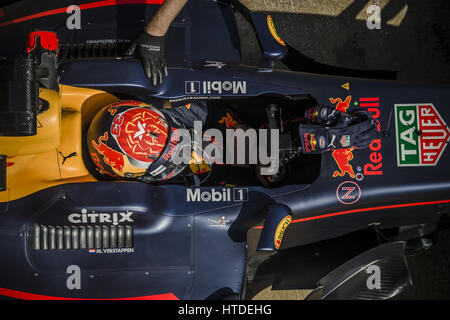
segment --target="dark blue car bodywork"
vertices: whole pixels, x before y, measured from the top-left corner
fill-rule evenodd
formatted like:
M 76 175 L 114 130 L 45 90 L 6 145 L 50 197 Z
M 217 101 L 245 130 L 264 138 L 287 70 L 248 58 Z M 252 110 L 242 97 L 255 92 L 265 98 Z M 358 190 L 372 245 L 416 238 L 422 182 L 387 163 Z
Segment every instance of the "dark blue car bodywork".
M 434 225 L 450 212 L 450 153 L 445 149 L 434 166 L 397 166 L 397 137 L 394 104 L 432 104 L 445 122 L 450 120 L 450 89 L 449 85 L 401 83 L 390 81 L 341 77 L 275 70 L 271 71 L 266 68 L 240 65 L 239 39 L 232 9 L 229 4 L 205 0 L 191 0 L 174 22 L 168 33 L 166 50 L 169 74 L 162 85 L 154 87 L 146 77 L 139 60 L 120 57 L 92 57 L 74 54 L 75 48 L 83 53 L 90 40 L 114 39 L 116 43 L 126 43 L 138 35 L 144 23 L 156 10 L 156 5 L 124 5 L 86 10 L 83 14 L 83 30 L 71 31 L 65 29 L 66 14 L 55 15 L 50 23 L 48 19 L 37 19 L 3 27 L 1 38 L 10 40 L 11 44 L 3 54 L 13 56 L 23 51 L 22 44 L 11 38 L 6 32 L 26 33 L 31 26 L 57 32 L 61 43 L 67 52 L 58 69 L 61 84 L 99 89 L 149 102 L 161 99 L 179 103 L 199 100 L 214 101 L 241 101 L 242 109 L 251 99 L 267 97 L 294 104 L 307 100 L 330 106 L 330 98 L 351 99 L 350 108 L 375 103 L 369 106 L 380 122 L 382 134 L 380 143 L 370 148 L 352 151 L 352 158 L 347 161 L 353 171 L 342 170 L 330 151 L 320 156 L 320 173 L 312 183 L 292 184 L 270 189 L 259 186 L 245 186 L 245 199 L 237 197 L 233 188 L 229 199 L 218 201 L 187 201 L 187 192 L 184 186 L 171 185 L 157 186 L 136 182 L 105 182 L 63 185 L 40 191 L 27 197 L 0 206 L 0 237 L 2 262 L 0 266 L 0 288 L 54 297 L 87 298 L 121 298 L 171 294 L 181 299 L 198 299 L 235 297 L 243 292 L 247 255 L 253 255 L 261 228 L 253 228 L 264 223 L 264 207 L 273 202 L 286 204 L 293 211 L 293 220 L 284 236 L 281 251 L 335 238 L 376 225 L 380 230 L 420 225 Z M 133 250 L 111 254 L 103 250 L 32 250 L 29 243 L 33 224 L 75 227 L 68 222 L 68 215 L 84 211 L 100 213 L 133 212 Z M 68 290 L 66 268 L 76 264 L 82 271 L 82 290 Z M 208 81 L 241 85 L 235 90 L 205 91 Z M 283 54 L 277 44 L 267 47 L 264 58 L 278 58 Z M 345 203 L 341 188 L 344 182 L 360 189 L 345 189 L 355 202 Z M 222 192 L 223 188 L 202 187 L 201 192 L 215 189 Z M 208 61 L 221 62 L 221 67 L 208 65 Z M 260 35 L 263 44 L 274 40 Z M 266 106 L 261 104 L 261 114 Z

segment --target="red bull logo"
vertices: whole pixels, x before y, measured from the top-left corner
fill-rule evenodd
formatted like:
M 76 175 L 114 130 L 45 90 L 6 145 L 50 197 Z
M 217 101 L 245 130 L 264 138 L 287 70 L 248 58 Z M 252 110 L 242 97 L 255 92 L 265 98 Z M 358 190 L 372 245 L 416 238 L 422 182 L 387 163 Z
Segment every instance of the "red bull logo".
M 172 128 L 172 134 L 170 138 L 169 144 L 169 148 L 162 156 L 165 160 L 169 161 L 173 154 L 173 152 L 179 141 L 179 130 L 175 128 Z
M 310 133 L 304 133 L 304 142 L 305 152 L 309 153 L 310 151 L 311 153 L 311 148 L 310 148 L 311 146 L 308 138 L 309 134 Z
M 317 142 L 315 138 L 315 134 L 311 134 L 310 137 L 311 150 L 314 151 L 316 151 Z
M 200 175 L 205 173 L 211 171 L 211 168 L 205 160 L 201 155 L 194 151 L 193 150 L 190 166 L 192 172 L 197 175 Z
M 107 112 L 109 112 L 111 116 L 114 116 L 117 112 L 117 108 L 112 106 L 110 106 L 107 108 Z
M 318 113 L 318 107 L 314 107 L 307 110 L 307 115 L 306 115 L 308 124 L 309 123 L 315 123 L 317 121 Z
M 116 102 L 109 105 L 107 109 L 107 113 L 108 111 L 113 117 L 117 112 L 117 107 L 124 106 L 138 106 L 144 104 L 145 106 L 145 104 L 139 101 L 135 100 L 123 100 Z
M 351 164 L 350 165 L 350 161 L 354 158 L 353 153 L 354 148 L 349 148 L 347 149 L 339 149 L 335 150 L 332 152 L 332 156 L 334 159 L 339 169 L 339 170 L 334 171 L 333 176 L 334 177 L 342 177 L 346 174 L 348 174 L 351 178 L 355 178 L 355 173 Z
M 220 124 L 225 124 L 226 128 L 235 128 L 237 124 L 237 121 L 233 119 L 230 113 L 228 112 L 227 111 L 227 116 L 222 117 L 219 121 Z
M 329 100 L 332 104 L 336 104 L 336 110 L 343 112 L 346 112 L 350 105 L 352 97 L 351 95 L 350 95 L 346 97 L 344 101 L 340 98 L 329 98 Z
M 382 139 L 375 139 L 370 143 L 369 148 L 372 152 L 370 153 L 369 158 L 367 162 L 364 166 L 364 175 L 383 175 L 383 167 L 382 160 L 383 156 L 381 151 L 382 143 Z M 381 114 L 380 107 L 380 97 L 359 97 L 360 107 L 368 109 L 366 110 L 370 113 L 377 123 L 377 128 L 379 132 L 381 131 L 380 122 L 376 119 L 380 119 Z
M 121 106 L 135 106 L 146 105 L 146 104 L 140 101 L 136 100 L 121 100 L 111 104 L 110 107 L 115 108 Z
M 91 141 L 92 145 L 97 151 L 99 154 L 103 155 L 103 160 L 106 164 L 115 169 L 121 172 L 124 166 L 124 155 L 121 153 L 116 151 L 108 146 L 102 141 L 108 141 L 108 132 L 105 132 L 104 135 L 98 138 L 98 143 L 93 140 Z M 97 156 L 96 160 L 93 156 L 92 158 L 96 164 L 100 162 Z
M 314 151 L 316 151 L 317 143 L 317 141 L 315 137 L 315 134 L 304 133 L 303 135 L 304 139 L 304 151 L 307 153 Z

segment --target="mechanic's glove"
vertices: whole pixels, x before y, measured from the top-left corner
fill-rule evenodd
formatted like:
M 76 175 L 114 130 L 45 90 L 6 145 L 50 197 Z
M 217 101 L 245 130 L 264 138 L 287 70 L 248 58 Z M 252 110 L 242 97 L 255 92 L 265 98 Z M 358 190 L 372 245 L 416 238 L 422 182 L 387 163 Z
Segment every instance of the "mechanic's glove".
M 155 86 L 162 83 L 163 79 L 163 76 L 167 76 L 168 72 L 167 71 L 166 62 L 164 56 L 164 36 L 160 37 L 151 35 L 145 31 L 131 44 L 126 53 L 128 55 L 133 55 L 138 47 L 138 53 L 143 63 L 144 69 L 146 76 L 152 79 L 152 84 Z

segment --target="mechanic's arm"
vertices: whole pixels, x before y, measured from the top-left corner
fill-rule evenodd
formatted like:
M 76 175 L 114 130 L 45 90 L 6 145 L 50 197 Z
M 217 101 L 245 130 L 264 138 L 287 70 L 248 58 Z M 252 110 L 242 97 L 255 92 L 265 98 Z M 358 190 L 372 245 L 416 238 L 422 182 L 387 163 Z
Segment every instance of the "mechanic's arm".
M 164 4 L 160 8 L 150 22 L 146 28 L 147 33 L 154 36 L 164 36 L 166 33 L 170 25 L 175 18 L 179 13 L 183 7 L 184 7 L 188 0 L 165 0 Z
M 145 30 L 131 45 L 127 52 L 127 55 L 133 55 L 137 47 L 138 49 L 138 53 L 141 58 L 144 68 L 145 74 L 152 79 L 153 86 L 162 83 L 163 76 L 167 76 L 167 71 L 166 62 L 164 56 L 164 38 L 170 25 L 175 18 L 187 2 L 189 0 L 165 0 L 164 4 L 159 9 L 147 26 Z

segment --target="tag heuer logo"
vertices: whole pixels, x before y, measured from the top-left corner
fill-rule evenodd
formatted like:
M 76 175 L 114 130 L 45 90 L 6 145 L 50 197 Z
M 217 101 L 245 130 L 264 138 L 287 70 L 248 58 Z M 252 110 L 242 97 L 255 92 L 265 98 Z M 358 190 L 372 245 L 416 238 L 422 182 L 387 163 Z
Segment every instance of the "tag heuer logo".
M 350 146 L 350 136 L 348 135 L 343 135 L 340 140 L 341 145 L 345 148 L 346 147 Z
M 422 104 L 395 104 L 396 133 L 397 147 L 397 166 L 435 166 L 444 151 L 450 136 L 450 131 L 432 103 L 424 103 Z

